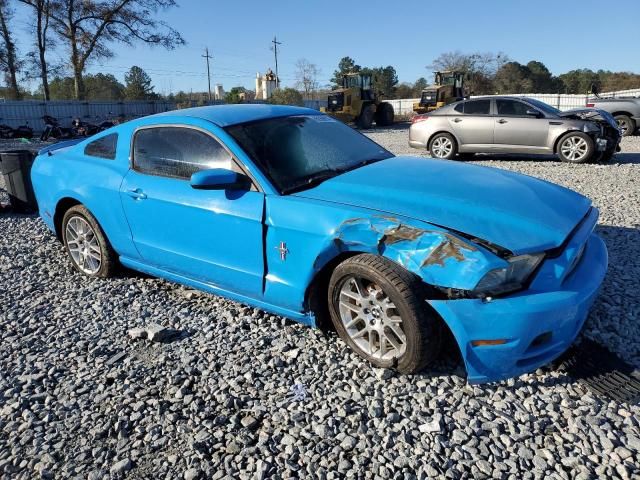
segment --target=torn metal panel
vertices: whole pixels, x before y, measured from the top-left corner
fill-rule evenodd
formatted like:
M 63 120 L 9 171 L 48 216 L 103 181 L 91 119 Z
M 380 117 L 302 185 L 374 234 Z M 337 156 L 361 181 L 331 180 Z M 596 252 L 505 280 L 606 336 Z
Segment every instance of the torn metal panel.
M 422 278 L 429 284 L 437 286 L 462 289 L 472 289 L 486 271 L 503 265 L 503 261 L 484 249 L 472 244 L 457 236 L 437 227 L 424 225 L 417 226 L 393 217 L 374 216 L 362 218 L 351 218 L 344 221 L 338 229 L 335 239 L 335 244 L 339 251 L 359 250 L 382 255 L 402 265 Z

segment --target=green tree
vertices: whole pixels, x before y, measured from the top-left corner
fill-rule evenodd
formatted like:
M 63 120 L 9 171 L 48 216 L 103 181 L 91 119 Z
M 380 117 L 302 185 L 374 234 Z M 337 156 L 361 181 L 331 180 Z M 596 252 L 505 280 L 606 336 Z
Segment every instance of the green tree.
M 122 100 L 124 97 L 125 86 L 121 83 L 111 74 L 98 73 L 94 75 L 88 75 L 84 77 L 84 81 L 86 92 L 86 98 L 90 100 Z
M 125 82 L 124 95 L 127 100 L 144 100 L 156 97 L 156 95 L 153 91 L 152 81 L 149 75 L 141 68 L 137 66 L 133 66 L 125 76 Z
M 402 99 L 411 98 L 413 97 L 414 87 L 413 85 L 406 82 L 402 82 L 397 85 L 395 89 L 395 98 Z
M 387 98 L 394 98 L 396 85 L 398 84 L 398 79 L 396 71 L 393 66 L 388 66 L 384 67 L 379 67 L 371 69 L 372 77 L 372 85 L 375 91 L 383 93 Z
M 592 84 L 595 84 L 599 87 L 601 87 L 601 82 L 597 73 L 589 69 L 575 69 L 558 76 L 564 85 L 564 93 L 575 94 L 587 94 Z
M 52 100 L 66 100 L 74 98 L 74 81 L 73 77 L 62 77 L 56 76 L 49 82 L 50 98 Z M 42 94 L 42 85 L 37 93 Z
M 270 104 L 288 105 L 292 105 L 303 106 L 304 102 L 302 94 L 297 90 L 293 88 L 285 88 L 283 89 L 279 89 L 273 92 L 272 96 L 268 100 Z
M 347 56 L 342 58 L 339 62 L 338 69 L 334 71 L 333 77 L 330 82 L 333 84 L 334 88 L 338 88 L 342 86 L 342 78 L 345 74 L 350 73 L 358 72 L 362 69 L 359 64 L 358 66 L 352 58 Z
M 527 67 L 517 62 L 508 62 L 501 67 L 496 73 L 493 83 L 497 92 L 501 94 L 520 93 L 533 93 L 533 88 L 534 84 L 531 77 L 531 73 Z
M 428 82 L 424 77 L 420 77 L 416 81 L 413 86 L 412 97 L 421 97 L 422 91 L 423 90 L 427 87 L 429 83 Z
M 533 60 L 526 64 L 526 67 L 529 71 L 530 78 L 533 84 L 532 88 L 534 93 L 557 93 L 563 90 L 563 85 L 561 80 L 554 76 L 542 62 Z
M 244 97 L 246 90 L 244 87 L 232 87 L 225 95 L 225 102 L 234 104 L 238 103 L 242 103 L 244 101 Z

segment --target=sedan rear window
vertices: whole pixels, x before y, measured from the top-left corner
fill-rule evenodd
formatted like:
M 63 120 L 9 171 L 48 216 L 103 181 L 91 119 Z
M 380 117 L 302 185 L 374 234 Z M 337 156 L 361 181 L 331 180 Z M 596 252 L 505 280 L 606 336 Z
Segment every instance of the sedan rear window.
M 527 111 L 533 109 L 525 104 L 521 102 L 512 100 L 496 100 L 496 103 L 498 115 L 515 116 L 527 116 Z
M 490 108 L 491 100 L 473 100 L 464 103 L 464 113 L 472 115 L 490 115 Z
M 100 158 L 111 160 L 114 160 L 116 156 L 116 150 L 118 135 L 115 132 L 97 139 L 89 143 L 85 146 L 84 155 Z

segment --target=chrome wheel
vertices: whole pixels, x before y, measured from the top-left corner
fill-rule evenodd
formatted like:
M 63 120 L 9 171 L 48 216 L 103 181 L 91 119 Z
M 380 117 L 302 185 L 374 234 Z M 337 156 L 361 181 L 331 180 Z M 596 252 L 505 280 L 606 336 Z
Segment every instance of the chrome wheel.
M 570 136 L 563 141 L 561 147 L 561 151 L 564 157 L 569 160 L 577 162 L 585 158 L 588 153 L 589 149 L 587 142 L 582 138 L 578 136 Z
M 400 357 L 405 353 L 407 341 L 402 324 L 402 320 L 395 305 L 381 288 L 374 283 L 351 275 L 343 283 L 339 296 L 339 309 L 341 321 L 348 336 L 364 353 L 378 360 L 389 360 Z
M 440 136 L 433 140 L 430 151 L 433 156 L 439 158 L 444 158 L 450 155 L 453 149 L 453 145 L 452 141 L 448 138 L 444 136 Z
M 86 274 L 93 275 L 99 271 L 102 263 L 102 255 L 100 245 L 94 231 L 88 222 L 82 216 L 73 216 L 68 220 L 65 230 L 65 237 L 68 249 L 73 261 L 80 270 Z
M 626 119 L 622 118 L 617 118 L 616 121 L 619 129 L 622 136 L 626 136 L 630 128 L 630 126 Z

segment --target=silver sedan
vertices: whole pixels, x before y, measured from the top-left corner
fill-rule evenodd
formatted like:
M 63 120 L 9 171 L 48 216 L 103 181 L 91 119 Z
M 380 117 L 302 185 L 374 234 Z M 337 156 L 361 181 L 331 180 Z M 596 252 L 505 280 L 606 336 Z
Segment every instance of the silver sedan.
M 607 161 L 619 150 L 620 132 L 613 117 L 603 110 L 583 109 L 563 112 L 540 101 L 524 97 L 493 96 L 469 99 L 448 105 L 432 112 L 414 117 L 409 131 L 409 145 L 414 148 L 427 149 L 433 157 L 448 159 L 471 156 L 476 153 L 498 153 L 557 154 L 562 161 L 577 163 L 593 161 Z

